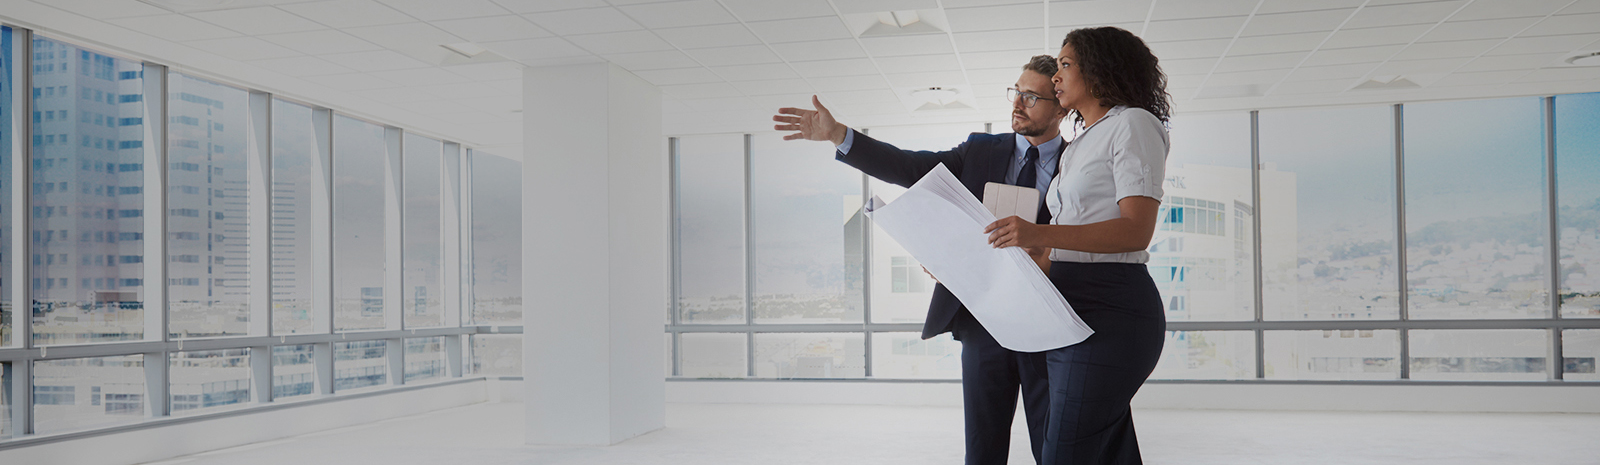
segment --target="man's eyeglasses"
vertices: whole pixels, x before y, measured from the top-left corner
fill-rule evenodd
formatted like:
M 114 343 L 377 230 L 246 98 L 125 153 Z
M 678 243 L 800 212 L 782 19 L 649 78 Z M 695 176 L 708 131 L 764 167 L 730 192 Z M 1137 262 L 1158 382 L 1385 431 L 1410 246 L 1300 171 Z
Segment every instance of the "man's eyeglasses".
M 1024 106 L 1028 108 L 1033 108 L 1039 100 L 1058 101 L 1058 99 L 1045 97 L 1028 92 L 1012 87 L 1007 89 L 1007 99 L 1014 103 L 1021 99 Z

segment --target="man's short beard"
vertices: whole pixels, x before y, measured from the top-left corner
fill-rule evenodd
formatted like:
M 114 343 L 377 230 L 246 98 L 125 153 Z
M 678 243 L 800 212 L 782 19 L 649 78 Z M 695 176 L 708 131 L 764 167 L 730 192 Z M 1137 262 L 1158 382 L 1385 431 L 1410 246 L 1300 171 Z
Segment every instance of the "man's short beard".
M 1014 124 L 1013 129 L 1015 133 L 1024 136 L 1031 137 L 1044 135 L 1048 129 L 1046 125 L 1040 125 L 1037 127 L 1017 127 Z M 1034 122 L 1031 118 L 1027 122 Z

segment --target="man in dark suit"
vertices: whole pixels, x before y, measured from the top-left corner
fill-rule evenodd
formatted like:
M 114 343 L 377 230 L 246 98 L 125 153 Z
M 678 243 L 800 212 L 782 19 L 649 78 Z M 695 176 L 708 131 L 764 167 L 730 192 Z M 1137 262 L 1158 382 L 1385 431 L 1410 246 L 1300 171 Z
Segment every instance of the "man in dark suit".
M 800 132 L 785 136 L 786 140 L 802 139 L 834 142 L 837 159 L 885 182 L 909 187 L 942 162 L 981 201 L 986 182 L 997 182 L 1034 187 L 1041 191 L 1038 223 L 1049 223 L 1042 199 L 1055 173 L 1065 142 L 1060 135 L 1060 123 L 1067 114 L 1055 100 L 1051 78 L 1056 72 L 1056 62 L 1050 55 L 1032 57 L 1008 95 L 1012 102 L 1012 134 L 971 134 L 965 143 L 945 152 L 906 151 L 871 138 L 837 122 L 816 97 L 812 97 L 815 110 L 783 108 L 775 118 L 775 129 Z M 1005 464 L 1009 454 L 1010 432 L 1020 388 L 1035 461 L 1041 456 L 1049 396 L 1044 354 L 1015 352 L 1001 346 L 942 284 L 936 285 L 922 336 L 925 340 L 948 331 L 963 344 L 962 359 L 967 464 Z

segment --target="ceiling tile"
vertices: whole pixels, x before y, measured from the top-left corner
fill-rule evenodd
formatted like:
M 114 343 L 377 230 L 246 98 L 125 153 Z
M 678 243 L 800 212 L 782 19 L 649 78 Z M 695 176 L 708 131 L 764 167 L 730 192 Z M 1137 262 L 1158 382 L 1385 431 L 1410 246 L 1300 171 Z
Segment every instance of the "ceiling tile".
M 819 92 L 847 91 L 860 90 L 877 90 L 887 88 L 887 82 L 882 75 L 865 75 L 861 76 L 849 76 L 821 77 L 808 79 Z
M 1139 22 L 1145 22 L 1150 11 L 1151 0 L 1094 0 L 1092 1 L 1079 1 L 1051 2 L 1049 9 L 1049 25 L 1054 26 L 1091 25 Z M 1136 33 L 1140 31 L 1131 30 Z
M 563 39 L 556 37 L 490 42 L 482 45 L 506 57 L 525 62 L 537 61 L 549 59 L 588 56 L 592 55 Z
M 402 50 L 425 48 L 430 49 L 435 49 L 442 45 L 463 42 L 461 38 L 426 23 L 416 22 L 366 27 L 344 28 L 343 30 L 362 39 L 391 49 Z
M 949 36 L 944 34 L 927 34 L 923 35 L 897 36 L 884 36 L 859 39 L 871 56 L 892 56 L 949 53 L 953 52 Z
M 1456 58 L 1443 58 L 1408 60 L 1395 60 L 1385 63 L 1372 71 L 1372 75 L 1399 75 L 1448 73 L 1457 69 L 1473 59 L 1469 57 L 1460 57 Z
M 681 27 L 703 25 L 733 23 L 737 21 L 730 13 L 714 0 L 690 0 L 684 1 L 623 6 L 617 8 L 647 27 L 654 28 Z
M 861 103 L 898 103 L 900 100 L 898 95 L 894 91 L 888 90 L 864 90 L 860 91 L 841 91 L 828 93 L 825 97 L 838 101 L 845 101 Z
M 466 83 L 469 79 L 437 67 L 424 68 L 369 72 L 369 75 L 411 87 L 448 84 Z
M 1429 87 L 1481 86 L 1479 85 L 1501 85 L 1506 84 L 1517 78 L 1527 74 L 1528 70 L 1510 70 L 1508 71 L 1494 71 L 1467 73 L 1452 73 L 1432 83 Z
M 139 32 L 170 41 L 185 41 L 220 38 L 238 36 L 236 32 L 186 16 L 174 14 L 155 16 L 144 16 L 109 20 L 108 22 Z
M 876 75 L 880 73 L 871 60 L 862 58 L 863 59 L 830 60 L 806 62 L 790 62 L 791 66 L 802 76 L 807 78 L 847 76 Z
M 1468 40 L 1464 41 L 1415 43 L 1403 50 L 1393 58 L 1397 60 L 1412 60 L 1421 59 L 1475 57 L 1482 54 L 1503 41 L 1503 39 L 1484 39 L 1482 40 Z
M 813 93 L 808 93 L 799 94 L 773 95 L 752 96 L 751 98 L 761 109 L 765 109 L 776 112 L 777 109 L 786 107 L 811 108 L 812 104 L 811 100 Z M 825 101 L 832 101 L 826 96 L 818 96 Z
M 1452 21 L 1525 17 L 1541 17 L 1554 13 L 1572 1 L 1568 0 L 1476 0 L 1451 17 Z
M 248 35 L 259 35 L 317 30 L 326 28 L 322 25 L 273 7 L 250 8 L 190 13 L 190 16 Z
M 676 51 L 665 51 L 663 52 L 651 52 L 608 55 L 603 57 L 609 61 L 631 71 L 701 67 L 702 65 L 696 62 L 684 53 Z
M 304 53 L 317 55 L 322 54 L 378 50 L 382 48 L 374 44 L 343 32 L 332 30 L 312 31 L 258 36 L 262 39 Z
M 955 54 L 942 54 L 938 55 L 903 56 L 899 57 L 881 57 L 875 59 L 880 69 L 887 73 L 897 73 L 943 71 L 958 71 L 962 69 Z
M 1559 15 L 1568 15 L 1588 13 L 1600 13 L 1600 0 L 1578 0 L 1558 12 Z
M 559 35 L 567 35 L 591 33 L 617 32 L 644 29 L 615 8 L 593 8 L 591 9 L 567 10 L 527 14 L 526 17 L 547 30 Z
M 1038 53 L 1053 52 L 1057 47 L 1047 47 L 1039 45 L 1044 40 L 1042 30 L 1038 27 L 1012 30 L 958 33 L 952 35 L 958 50 L 964 54 L 976 52 L 1025 50 Z
M 371 0 L 333 0 L 327 1 L 281 5 L 279 8 L 334 28 L 343 28 L 403 23 L 415 21 L 415 19 L 389 7 Z
M 945 12 L 951 32 L 969 32 L 1013 29 L 1022 26 L 1043 26 L 1036 21 L 1045 14 L 1045 6 L 1038 2 L 1025 4 L 969 8 L 946 8 Z
M 1387 60 L 1402 47 L 1398 45 L 1388 46 L 1367 47 L 1344 49 L 1323 49 L 1313 53 L 1302 66 L 1314 66 L 1359 63 Z
M 733 82 L 734 87 L 744 94 L 749 96 L 766 95 L 776 95 L 806 93 L 812 93 L 816 90 L 811 87 L 807 81 L 800 79 L 779 79 L 775 80 L 758 80 Z
M 447 1 L 429 0 L 379 0 L 389 6 L 423 21 L 430 21 L 501 15 L 509 14 L 510 11 L 488 0 L 451 0 Z
M 1511 39 L 1499 46 L 1487 52 L 1486 55 L 1506 55 L 1540 53 L 1569 52 L 1600 40 L 1600 33 L 1586 34 L 1534 37 L 1520 37 Z
M 1596 25 L 1600 23 L 1600 12 L 1591 14 L 1553 16 L 1537 24 L 1521 36 L 1537 36 L 1560 35 L 1596 32 Z
M 1165 60 L 1160 60 L 1160 65 L 1163 71 L 1170 75 L 1204 74 L 1211 72 L 1218 60 L 1215 56 L 1206 58 L 1185 59 Z
M 1159 21 L 1152 21 L 1142 37 L 1146 41 L 1157 42 L 1225 38 L 1233 38 L 1245 23 L 1246 17 L 1242 16 L 1230 17 Z
M 1347 9 L 1327 10 L 1259 15 L 1253 17 L 1245 27 L 1242 37 L 1311 32 L 1316 31 L 1333 31 L 1353 13 L 1356 9 Z
M 1342 29 L 1333 34 L 1321 48 L 1326 49 L 1338 49 L 1385 45 L 1402 45 L 1410 43 L 1428 31 L 1431 25 L 1405 25 L 1363 29 Z
M 1296 34 L 1285 34 L 1269 36 L 1242 37 L 1235 41 L 1228 52 L 1230 56 L 1239 55 L 1250 55 L 1299 51 L 1310 51 L 1317 48 L 1330 34 L 1329 32 L 1311 32 Z
M 472 108 L 460 104 L 454 101 L 441 99 L 435 99 L 431 100 L 407 100 L 392 102 L 393 105 L 402 109 L 420 114 L 428 114 L 432 115 L 469 112 L 474 112 Z
M 671 85 L 659 87 L 663 94 L 685 99 L 708 98 L 716 98 L 740 95 L 737 89 L 726 83 L 704 83 L 700 84 Z
M 762 39 L 769 43 L 777 43 L 849 38 L 853 37 L 842 21 L 836 16 L 755 22 L 749 23 L 749 27 Z
M 764 64 L 726 66 L 712 67 L 712 71 L 730 81 L 754 81 L 798 78 L 797 74 L 785 63 L 768 63 Z
M 253 60 L 275 58 L 282 58 L 301 55 L 301 53 L 289 49 L 254 37 L 234 37 L 229 38 L 192 41 L 185 44 L 187 45 L 235 60 Z
M 750 46 L 741 46 L 699 49 L 686 51 L 691 56 L 705 66 L 720 66 L 750 64 L 773 63 L 783 61 L 765 46 L 752 45 Z
M 481 81 L 521 80 L 523 66 L 515 62 L 506 61 L 504 62 L 476 63 L 457 65 L 445 66 L 444 69 L 472 80 Z
M 1564 57 L 1564 53 L 1547 53 L 1545 54 L 1536 54 L 1480 57 L 1460 68 L 1458 72 L 1498 71 L 1505 70 L 1529 70 L 1556 64 Z
M 966 75 L 967 79 L 976 87 L 1004 88 L 1016 84 L 1023 72 L 1020 68 L 1006 68 L 976 69 L 967 70 Z
M 451 20 L 431 22 L 432 24 L 452 34 L 472 42 L 483 42 L 550 37 L 550 33 L 522 17 L 516 16 L 493 16 L 488 17 Z
M 753 100 L 748 97 L 740 96 L 732 97 L 708 98 L 687 99 L 683 101 L 697 112 L 741 111 L 745 111 L 761 109 Z
M 744 24 L 738 23 L 677 28 L 670 28 L 654 29 L 657 35 L 668 42 L 682 49 L 691 49 L 712 47 L 761 44 L 761 42 Z
M 1285 82 L 1278 84 L 1276 88 L 1272 89 L 1268 95 L 1293 95 L 1316 94 L 1332 94 L 1342 92 L 1352 86 L 1352 81 L 1348 79 L 1325 79 L 1309 81 Z
M 592 53 L 601 55 L 653 51 L 674 50 L 673 46 L 662 40 L 650 31 L 630 31 L 626 32 L 566 36 L 567 40 Z
M 723 78 L 706 68 L 694 68 L 670 69 L 637 71 L 633 73 L 657 86 L 702 83 L 722 82 Z
M 1443 20 L 1462 6 L 1465 0 L 1453 0 L 1436 2 L 1372 6 L 1364 8 L 1347 22 L 1344 28 L 1363 28 L 1415 24 L 1433 24 Z
M 362 72 L 366 72 L 429 67 L 429 64 L 390 50 L 371 51 L 323 55 L 323 58 L 336 62 Z
M 836 14 L 832 6 L 825 0 L 785 0 L 781 1 L 763 0 L 723 0 L 723 4 L 727 6 L 738 18 L 744 21 L 761 21 L 766 20 L 826 16 L 835 16 Z
M 966 77 L 961 72 L 951 71 L 943 72 L 905 73 L 886 74 L 892 87 L 946 87 L 962 85 L 967 83 Z
M 1582 80 L 1587 81 L 1600 80 L 1600 67 L 1589 67 L 1550 68 L 1535 70 L 1513 82 L 1539 82 L 1572 81 Z
M 52 7 L 64 10 L 91 18 L 101 20 L 141 16 L 148 16 L 170 14 L 170 11 L 135 0 L 36 0 L 36 2 Z
M 1224 86 L 1232 86 L 1256 84 L 1261 86 L 1260 90 L 1264 91 L 1270 86 L 1283 79 L 1292 70 L 1286 69 L 1273 69 L 1269 70 L 1261 70 L 1237 72 L 1219 72 L 1211 74 L 1205 81 L 1205 88 L 1214 88 Z
M 820 41 L 773 44 L 772 49 L 787 61 L 805 61 L 828 60 L 866 57 L 867 55 L 855 39 L 837 39 Z
M 912 10 L 935 9 L 939 7 L 938 0 L 854 0 L 847 2 L 840 2 L 834 3 L 842 14 L 860 13 L 874 13 L 878 12 Z
M 1268 2 L 1264 2 L 1257 12 L 1258 15 L 1279 13 L 1348 8 L 1354 8 L 1369 3 L 1365 0 L 1275 0 Z
M 1219 17 L 1230 16 L 1245 16 L 1251 14 L 1261 2 L 1256 0 L 1212 0 L 1200 2 L 1158 2 L 1151 17 L 1152 21 Z
M 1312 81 L 1326 79 L 1353 79 L 1365 76 L 1380 64 L 1376 62 L 1366 62 L 1364 63 L 1357 63 L 1321 66 L 1305 66 L 1298 68 L 1284 80 L 1288 81 Z
M 1209 39 L 1207 40 L 1198 40 L 1150 43 L 1147 44 L 1155 56 L 1162 61 L 1174 59 L 1202 58 L 1215 58 L 1221 56 L 1225 50 L 1229 50 L 1230 39 Z
M 400 87 L 399 84 L 362 73 L 348 73 L 342 74 L 303 77 L 304 80 L 340 91 L 348 91 Z
M 596 8 L 610 6 L 603 0 L 492 0 L 497 4 L 517 14 L 565 10 L 589 8 Z
M 1539 18 L 1512 18 L 1510 19 L 1471 21 L 1452 21 L 1440 24 L 1426 35 L 1421 38 L 1418 42 L 1431 42 L 1478 39 L 1503 39 L 1511 37 L 1539 20 Z
M 356 70 L 319 58 L 307 56 L 250 61 L 249 63 L 269 70 L 287 75 L 299 77 L 346 73 L 354 73 Z
M 1308 51 L 1292 52 L 1254 55 L 1238 56 L 1231 55 L 1222 59 L 1215 72 L 1231 72 L 1294 68 L 1308 55 Z
M 1049 34 L 1045 38 L 1045 44 L 1043 48 L 1048 50 L 1053 53 L 1058 51 L 1065 36 L 1074 30 L 1082 28 L 1093 27 L 1114 27 L 1126 30 L 1140 36 L 1142 40 L 1150 41 L 1141 34 L 1143 23 L 1139 22 L 1137 23 L 1123 23 L 1101 24 L 1066 26 L 1051 26 Z
M 1008 67 L 1019 70 L 1035 55 L 1042 54 L 1034 51 L 1022 50 L 983 52 L 968 53 L 964 52 L 961 55 L 961 61 L 964 66 L 977 69 L 988 68 L 1003 68 Z

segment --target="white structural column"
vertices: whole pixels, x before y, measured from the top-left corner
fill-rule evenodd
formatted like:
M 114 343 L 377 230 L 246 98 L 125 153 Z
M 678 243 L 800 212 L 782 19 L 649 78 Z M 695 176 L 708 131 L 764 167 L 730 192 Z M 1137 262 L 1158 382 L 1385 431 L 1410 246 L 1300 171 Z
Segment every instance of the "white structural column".
M 524 73 L 523 249 L 524 357 L 528 443 L 610 445 L 664 427 L 665 380 L 662 374 L 662 313 L 668 304 L 669 266 L 667 164 L 666 141 L 661 132 L 661 101 L 659 89 L 615 65 L 603 63 L 531 68 Z

